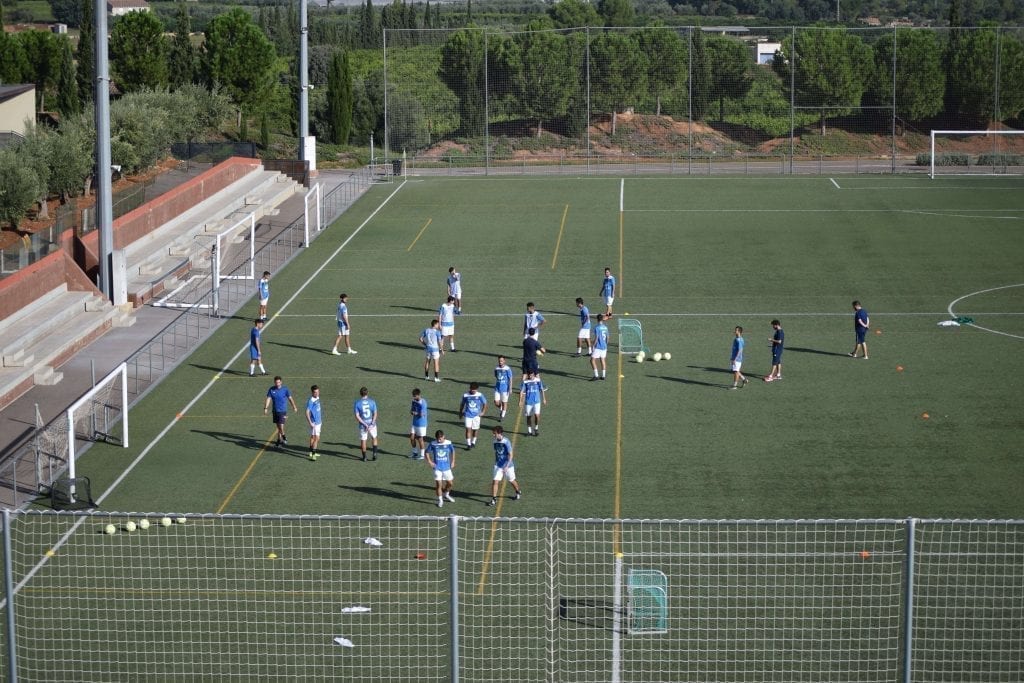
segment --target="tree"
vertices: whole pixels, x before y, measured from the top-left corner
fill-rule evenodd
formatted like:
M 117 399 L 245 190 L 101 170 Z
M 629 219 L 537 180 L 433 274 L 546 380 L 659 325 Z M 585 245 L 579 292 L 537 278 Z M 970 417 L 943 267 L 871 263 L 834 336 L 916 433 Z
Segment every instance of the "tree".
M 635 11 L 631 0 L 600 0 L 598 7 L 598 12 L 603 19 L 606 27 L 628 27 L 633 25 L 635 20 Z
M 691 29 L 691 42 L 690 46 L 691 60 L 689 79 L 690 104 L 689 109 L 691 120 L 699 120 L 704 119 L 711 105 L 712 72 L 711 54 L 707 49 L 703 31 L 698 27 Z
M 276 84 L 277 62 L 273 45 L 253 22 L 249 14 L 238 6 L 227 12 L 216 16 L 209 24 L 205 33 L 203 64 L 208 85 L 221 84 L 239 108 L 239 119 L 243 110 L 256 111 L 260 104 L 268 100 Z
M 62 41 L 61 48 L 60 73 L 57 86 L 57 111 L 65 116 L 81 112 L 81 103 L 78 97 L 76 74 L 70 41 Z
M 724 98 L 742 99 L 752 86 L 751 64 L 748 47 L 739 41 L 722 36 L 711 36 L 706 42 L 707 51 L 710 59 L 712 88 L 719 98 L 719 121 L 724 121 Z
M 155 16 L 148 12 L 131 12 L 117 20 L 110 34 L 109 52 L 112 72 L 123 92 L 132 92 L 144 89 L 161 87 L 168 83 L 167 42 L 163 35 L 163 26 Z
M 376 11 L 371 0 L 367 0 L 360 10 L 359 23 L 359 37 L 360 45 L 364 48 L 376 48 L 381 47 L 381 39 L 380 26 Z
M 47 199 L 49 178 L 51 173 L 51 160 L 54 155 L 56 144 L 54 137 L 45 129 L 36 125 L 15 148 L 16 153 L 23 163 L 35 173 L 38 181 L 38 193 L 36 201 L 39 207 L 37 218 L 44 220 L 49 218 Z
M 183 3 L 177 8 L 175 32 L 169 49 L 168 62 L 168 78 L 170 85 L 174 88 L 193 83 L 196 75 L 197 57 L 197 52 L 190 39 L 191 29 L 191 19 L 187 7 Z
M 32 168 L 26 165 L 13 149 L 0 149 L 0 224 L 6 222 L 12 229 L 16 230 L 21 220 L 40 194 L 41 183 Z
M 944 102 L 945 78 L 941 62 L 941 50 L 935 33 L 928 31 L 897 29 L 895 36 L 896 45 L 895 60 L 896 115 L 913 122 L 934 116 L 942 110 Z M 893 103 L 893 58 L 893 34 L 887 32 L 875 46 L 874 51 L 876 67 L 870 94 L 881 106 Z
M 79 100 L 84 107 L 93 104 L 95 93 L 94 87 L 95 63 L 94 55 L 95 43 L 94 25 L 91 20 L 87 20 L 82 23 L 77 51 L 76 77 Z M 82 0 L 82 11 L 87 16 L 92 17 L 93 11 L 93 0 Z
M 352 129 L 353 107 L 353 86 L 351 70 L 347 51 L 336 51 L 332 59 L 328 76 L 327 94 L 328 116 L 330 127 L 330 140 L 335 144 L 347 144 Z
M 353 86 L 353 112 L 352 129 L 350 140 L 363 145 L 369 144 L 370 136 L 374 135 L 379 142 L 384 125 L 384 101 L 383 78 L 381 71 L 377 70 L 362 79 L 354 79 Z
M 471 28 L 464 28 L 452 34 L 443 45 L 439 76 L 459 100 L 459 112 L 460 128 L 463 134 L 471 136 L 483 135 L 485 125 L 484 86 L 484 43 L 481 31 Z
M 21 42 L 30 70 L 22 76 L 27 76 L 36 86 L 37 111 L 45 111 L 45 94 L 56 85 L 60 74 L 60 39 L 48 31 L 29 30 L 18 34 L 18 38 Z M 66 36 L 61 38 L 66 41 Z
M 946 114 L 959 120 L 958 126 L 963 127 L 965 118 L 973 126 L 985 126 L 996 117 L 995 97 L 996 53 L 999 52 L 999 101 L 998 116 L 1000 120 L 1012 119 L 1024 109 L 1024 46 L 1008 32 L 990 28 L 960 29 L 950 39 L 947 60 L 947 81 Z
M 612 115 L 612 133 L 615 133 L 618 112 L 639 101 L 647 89 L 647 59 L 636 42 L 631 37 L 620 32 L 610 31 L 598 35 L 592 40 L 590 50 L 590 73 L 592 109 L 599 111 L 609 111 Z
M 637 40 L 641 51 L 647 55 L 647 79 L 650 90 L 655 100 L 655 113 L 660 116 L 663 97 L 685 80 L 687 52 L 686 47 L 673 28 L 657 27 L 638 32 Z
M 576 74 L 570 68 L 565 37 L 552 31 L 528 31 L 518 35 L 522 68 L 522 92 L 520 100 L 527 116 L 537 121 L 537 136 L 541 137 L 544 121 L 565 115 L 569 101 L 575 87 Z
M 82 27 L 86 23 L 92 21 L 92 14 L 86 14 L 84 3 L 79 0 L 48 0 L 55 21 L 66 24 L 71 27 Z
M 596 27 L 603 25 L 602 18 L 592 4 L 583 0 L 559 0 L 548 8 L 547 13 L 557 28 Z
M 0 83 L 21 83 L 30 77 L 31 68 L 21 42 L 15 35 L 0 31 Z
M 791 64 L 795 61 L 796 106 L 806 108 L 819 108 L 821 133 L 825 134 L 826 116 L 843 116 L 861 104 L 861 99 L 872 76 L 873 65 L 871 48 L 858 37 L 849 33 L 844 29 L 804 29 L 796 33 L 796 50 L 791 37 L 784 40 L 780 52 L 776 54 L 773 67 L 783 78 L 784 83 L 789 84 Z
M 62 118 L 58 129 L 60 153 L 51 156 L 51 171 L 49 179 L 49 189 L 51 193 L 59 195 L 63 202 L 68 197 L 88 192 L 89 184 L 93 170 L 95 139 L 95 129 L 92 114 L 80 114 L 75 116 Z

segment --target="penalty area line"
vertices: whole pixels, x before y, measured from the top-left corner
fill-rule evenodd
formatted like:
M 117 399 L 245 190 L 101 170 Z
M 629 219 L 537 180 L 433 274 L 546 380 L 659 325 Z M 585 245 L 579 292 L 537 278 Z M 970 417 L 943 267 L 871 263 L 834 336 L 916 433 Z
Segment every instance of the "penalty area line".
M 837 189 L 842 189 L 834 178 L 829 178 L 829 179 L 831 182 L 836 188 Z

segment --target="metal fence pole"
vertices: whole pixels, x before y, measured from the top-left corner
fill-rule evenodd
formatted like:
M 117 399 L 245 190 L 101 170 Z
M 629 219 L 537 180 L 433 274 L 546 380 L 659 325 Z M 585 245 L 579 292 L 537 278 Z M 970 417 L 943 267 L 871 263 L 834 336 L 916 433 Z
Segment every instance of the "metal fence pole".
M 459 683 L 459 586 L 458 573 L 459 564 L 458 557 L 458 517 L 452 514 L 449 518 L 449 607 L 450 631 L 449 660 L 450 668 L 450 683 Z
M 10 536 L 11 532 L 10 510 L 5 508 L 3 512 L 2 524 L 4 559 L 4 586 L 6 601 L 6 638 L 7 660 L 7 680 L 11 683 L 17 683 L 16 635 L 16 627 L 14 611 L 14 599 L 12 545 Z
M 902 677 L 903 683 L 911 683 L 912 679 L 913 620 L 914 586 L 914 578 L 915 568 L 914 563 L 916 519 L 908 517 L 906 532 L 905 590 L 904 621 L 904 655 Z

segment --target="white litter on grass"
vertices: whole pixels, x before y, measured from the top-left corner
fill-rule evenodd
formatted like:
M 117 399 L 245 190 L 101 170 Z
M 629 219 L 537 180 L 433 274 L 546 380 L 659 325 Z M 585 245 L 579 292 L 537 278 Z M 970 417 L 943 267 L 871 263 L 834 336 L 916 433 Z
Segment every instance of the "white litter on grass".
M 951 320 L 944 320 L 937 323 L 938 326 L 945 327 L 959 327 L 960 323 L 955 320 L 949 319 Z
M 346 647 L 353 648 L 355 644 L 350 640 L 341 636 L 333 638 L 333 643 Z
M 367 613 L 371 612 L 371 608 L 367 606 L 360 606 L 351 606 L 342 608 L 341 611 L 343 613 Z
M 363 540 L 364 543 L 373 547 L 382 547 L 383 543 L 376 538 L 372 537 L 368 537 Z

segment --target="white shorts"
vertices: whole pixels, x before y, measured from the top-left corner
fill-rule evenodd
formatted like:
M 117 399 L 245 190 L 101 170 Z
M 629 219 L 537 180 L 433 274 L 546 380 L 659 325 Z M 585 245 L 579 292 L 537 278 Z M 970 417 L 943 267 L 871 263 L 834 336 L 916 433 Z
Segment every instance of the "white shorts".
M 350 328 L 341 321 L 338 321 L 337 325 L 338 331 L 339 336 L 350 336 Z
M 464 424 L 466 429 L 479 430 L 481 421 L 480 415 L 473 417 L 468 417 L 468 416 L 464 418 Z
M 366 441 L 368 436 L 373 439 L 376 439 L 378 435 L 378 431 L 376 423 L 368 427 L 361 424 L 359 426 L 359 435 L 360 441 Z
M 317 423 L 310 426 L 310 436 L 319 437 L 321 433 L 322 423 Z
M 445 325 L 441 324 L 441 331 L 443 336 L 453 336 L 455 332 L 455 328 L 454 324 L 450 325 Z
M 503 468 L 496 466 L 493 469 L 493 481 L 500 481 L 504 478 L 511 482 L 516 480 L 515 470 L 513 465 L 509 465 L 507 468 Z
M 614 301 L 614 296 L 608 296 L 604 297 L 604 302 L 606 306 L 610 307 L 613 305 Z
M 427 430 L 427 425 L 421 426 L 412 425 L 410 428 L 410 435 L 418 437 L 425 437 Z
M 440 350 L 426 350 L 426 358 L 429 360 L 434 360 L 439 359 L 440 355 Z
M 592 331 L 588 328 L 581 328 L 578 332 L 577 338 L 583 340 L 589 340 L 591 335 L 590 333 Z
M 541 413 L 541 403 L 537 403 L 535 404 L 526 404 L 524 414 L 525 416 L 538 415 Z
M 504 392 L 494 391 L 494 401 L 496 404 L 501 403 L 507 403 L 509 398 L 509 392 Z
M 595 359 L 603 359 L 607 357 L 607 349 L 598 349 L 594 348 L 591 353 L 591 357 Z
M 263 298 L 259 300 L 259 304 L 262 306 L 266 306 L 268 304 L 269 298 Z
M 739 372 L 741 369 L 742 362 L 740 361 L 733 361 L 731 364 L 731 371 L 734 372 Z
M 439 482 L 442 481 L 453 481 L 454 478 L 452 470 L 440 470 L 434 469 L 434 480 Z
M 449 287 L 450 293 L 449 295 L 457 300 L 461 299 L 461 284 L 455 284 Z

